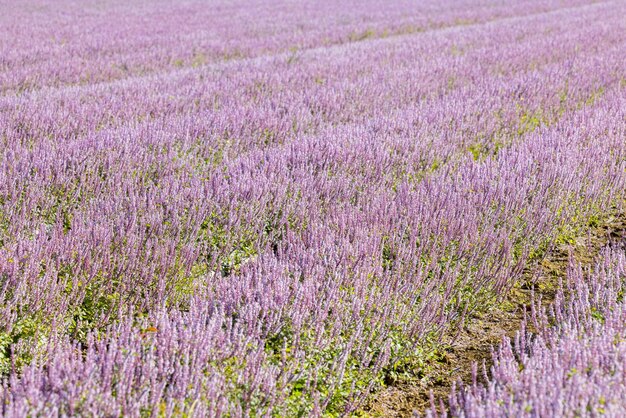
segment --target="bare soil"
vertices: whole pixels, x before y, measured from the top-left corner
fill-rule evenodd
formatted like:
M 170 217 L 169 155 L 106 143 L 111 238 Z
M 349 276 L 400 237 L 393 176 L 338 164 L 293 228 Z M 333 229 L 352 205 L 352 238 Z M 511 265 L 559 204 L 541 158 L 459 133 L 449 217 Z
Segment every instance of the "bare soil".
M 442 400 L 444 407 L 454 382 L 461 380 L 465 385 L 473 381 L 472 368 L 479 364 L 477 381 L 484 380 L 482 370 L 484 365 L 488 371 L 492 363 L 491 354 L 493 347 L 499 345 L 504 338 L 511 338 L 520 330 L 533 293 L 536 300 L 540 298 L 543 305 L 553 302 L 560 278 L 564 278 L 570 257 L 575 261 L 584 265 L 590 265 L 601 249 L 614 240 L 623 240 L 626 236 L 626 214 L 608 216 L 589 229 L 586 235 L 578 237 L 570 243 L 557 246 L 546 253 L 545 257 L 525 271 L 522 282 L 513 287 L 502 303 L 496 304 L 471 315 L 463 328 L 454 336 L 450 335 L 444 338 L 443 347 L 447 347 L 437 361 L 428 367 L 427 375 L 415 382 L 391 382 L 382 390 L 375 394 L 363 408 L 364 415 L 374 417 L 409 417 L 422 414 L 431 406 L 430 396 L 431 390 L 438 404 Z

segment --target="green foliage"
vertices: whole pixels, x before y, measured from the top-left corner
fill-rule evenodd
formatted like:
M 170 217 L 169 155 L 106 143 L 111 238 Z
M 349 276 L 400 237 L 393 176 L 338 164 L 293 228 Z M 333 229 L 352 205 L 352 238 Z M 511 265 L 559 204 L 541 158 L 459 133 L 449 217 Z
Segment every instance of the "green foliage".
M 534 131 L 540 126 L 544 124 L 544 121 L 541 110 L 535 110 L 533 111 L 522 111 L 519 119 L 517 131 L 518 135 L 521 136 L 527 133 L 530 133 Z
M 107 286 L 104 286 L 102 282 L 105 278 L 101 277 L 89 283 L 83 283 L 79 282 L 75 284 L 69 280 L 65 291 L 69 293 L 73 291 L 84 293 L 84 296 L 79 304 L 78 303 L 68 315 L 67 324 L 67 332 L 74 339 L 78 341 L 85 342 L 88 334 L 95 330 L 103 332 L 108 324 L 115 321 L 117 316 L 117 309 L 121 302 L 121 294 L 117 291 L 107 291 Z M 74 285 L 81 289 L 73 289 Z M 108 317 L 108 322 L 103 320 Z
M 587 97 L 578 102 L 577 107 L 579 109 L 585 106 L 593 106 L 604 94 L 605 90 L 604 86 L 601 86 L 591 92 Z
M 596 308 L 594 307 L 592 307 L 590 313 L 591 311 L 591 316 L 593 319 L 602 323 L 604 323 L 605 319 L 604 313 Z
M 235 236 L 234 231 L 229 231 L 226 227 L 227 223 L 225 217 L 213 212 L 201 225 L 199 234 L 197 241 L 204 246 L 205 262 L 210 266 L 219 266 L 220 272 L 222 276 L 226 277 L 239 270 L 241 265 L 256 255 L 257 253 L 254 243 L 254 235 L 252 231 L 246 230 Z
M 41 317 L 34 315 L 30 315 L 19 318 L 9 331 L 0 331 L 0 376 L 8 374 L 14 366 L 17 370 L 21 370 L 24 366 L 30 364 L 35 358 L 45 348 L 47 341 L 47 334 L 49 330 L 49 326 L 45 324 Z
M 354 32 L 349 36 L 349 40 L 352 42 L 356 42 L 365 40 L 370 38 L 374 38 L 376 36 L 376 32 L 372 29 L 371 28 L 360 32 Z
M 433 368 L 436 363 L 447 363 L 447 358 L 445 352 L 446 347 L 438 342 L 437 336 L 432 333 L 428 335 L 418 344 L 408 338 L 397 330 L 391 332 L 392 350 L 392 359 L 395 359 L 388 366 L 383 369 L 383 380 L 385 385 L 392 385 L 408 383 L 415 383 L 418 381 L 426 381 L 434 378 L 433 373 Z
M 382 258 L 382 266 L 384 270 L 392 270 L 397 256 L 389 241 L 389 237 L 383 237 L 382 252 L 381 256 Z
M 379 348 L 367 347 L 368 353 L 372 353 L 372 363 L 362 365 L 355 353 L 350 353 L 342 368 L 339 360 L 344 352 L 349 335 L 337 336 L 335 341 L 330 341 L 321 346 L 315 344 L 317 339 L 312 330 L 303 330 L 296 336 L 291 326 L 287 324 L 278 332 L 267 337 L 265 344 L 265 351 L 271 364 L 279 365 L 288 370 L 292 369 L 297 378 L 289 382 L 285 388 L 286 398 L 280 410 L 274 412 L 274 416 L 284 416 L 305 417 L 311 414 L 314 402 L 314 392 L 320 396 L 320 401 L 327 404 L 324 415 L 328 417 L 344 416 L 344 407 L 355 393 L 367 390 L 372 383 L 379 386 L 384 385 L 384 373 L 374 374 L 371 368 L 381 353 Z

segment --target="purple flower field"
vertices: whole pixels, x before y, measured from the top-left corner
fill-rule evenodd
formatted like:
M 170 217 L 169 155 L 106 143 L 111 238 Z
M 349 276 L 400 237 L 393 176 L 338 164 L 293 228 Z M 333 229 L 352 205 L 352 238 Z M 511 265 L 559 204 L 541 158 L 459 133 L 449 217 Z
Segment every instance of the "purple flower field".
M 0 0 L 0 415 L 10 417 L 309 417 L 376 417 L 376 396 L 400 379 L 433 387 L 433 360 L 478 313 L 500 305 L 555 248 L 571 245 L 610 215 L 626 214 L 626 3 L 622 0 L 423 0 L 315 0 L 130 0 Z M 549 304 L 541 302 L 541 279 L 527 317 L 513 339 L 504 338 L 474 371 L 474 381 L 455 384 L 429 407 L 412 406 L 407 416 L 512 417 L 626 417 L 626 238 L 615 237 L 587 265 L 572 259 Z

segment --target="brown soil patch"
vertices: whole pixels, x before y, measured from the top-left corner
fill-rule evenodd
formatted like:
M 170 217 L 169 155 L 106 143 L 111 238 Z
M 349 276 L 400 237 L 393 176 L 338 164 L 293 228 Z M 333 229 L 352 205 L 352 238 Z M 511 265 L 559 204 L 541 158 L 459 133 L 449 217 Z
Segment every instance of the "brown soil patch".
M 542 304 L 546 305 L 552 302 L 560 279 L 565 275 L 570 256 L 576 261 L 585 265 L 590 265 L 601 249 L 614 240 L 623 240 L 626 236 L 626 215 L 607 217 L 589 230 L 587 235 L 579 237 L 571 243 L 557 246 L 548 251 L 544 258 L 525 271 L 523 281 L 515 286 L 506 297 L 503 302 L 473 314 L 456 336 L 450 335 L 444 338 L 443 346 L 447 347 L 438 360 L 428 367 L 427 375 L 416 382 L 390 382 L 388 386 L 373 396 L 361 411 L 367 416 L 378 417 L 410 417 L 424 412 L 431 405 L 430 398 L 431 390 L 439 405 L 440 400 L 446 403 L 453 384 L 459 380 L 470 384 L 473 379 L 472 369 L 474 364 L 485 365 L 488 371 L 491 364 L 491 350 L 507 337 L 511 338 L 520 329 L 533 292 L 536 298 L 541 298 Z M 484 381 L 482 365 L 478 370 L 477 381 Z

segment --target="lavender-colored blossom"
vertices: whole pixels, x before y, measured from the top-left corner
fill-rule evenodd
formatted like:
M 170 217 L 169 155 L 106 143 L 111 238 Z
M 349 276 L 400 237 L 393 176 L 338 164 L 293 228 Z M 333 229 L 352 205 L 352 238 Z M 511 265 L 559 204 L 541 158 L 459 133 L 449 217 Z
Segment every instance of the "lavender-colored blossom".
M 520 278 L 533 254 L 550 246 L 556 238 L 619 203 L 626 184 L 625 5 L 620 2 L 534 0 L 508 5 L 492 0 L 395 1 L 383 10 L 377 2 L 225 1 L 49 2 L 0 2 L 0 247 L 0 401 L 4 415 L 208 416 L 339 415 L 356 410 L 390 365 L 453 328 L 484 300 L 500 297 Z

